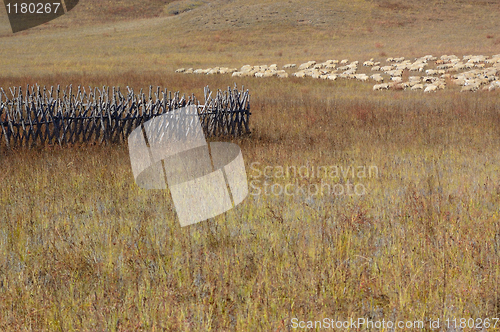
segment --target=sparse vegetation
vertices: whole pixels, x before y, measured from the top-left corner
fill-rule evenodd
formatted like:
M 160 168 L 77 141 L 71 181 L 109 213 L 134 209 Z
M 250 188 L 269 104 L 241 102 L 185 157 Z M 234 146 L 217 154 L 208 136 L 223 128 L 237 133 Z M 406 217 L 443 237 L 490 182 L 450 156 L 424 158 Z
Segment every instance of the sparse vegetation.
M 7 331 L 104 331 L 287 331 L 293 317 L 306 320 L 363 318 L 401 320 L 498 317 L 500 310 L 500 224 L 498 216 L 500 173 L 500 122 L 499 91 L 467 95 L 451 89 L 430 95 L 409 91 L 372 92 L 371 86 L 351 80 L 336 81 L 290 78 L 286 80 L 245 77 L 235 81 L 251 90 L 251 135 L 238 140 L 252 181 L 252 163 L 272 166 L 301 165 L 378 166 L 378 177 L 349 179 L 367 186 L 367 195 L 249 196 L 242 204 L 219 218 L 180 229 L 169 192 L 140 190 L 134 183 L 126 146 L 80 146 L 1 151 L 0 161 L 0 329 Z M 239 65 L 243 63 L 300 63 L 311 58 L 376 57 L 382 50 L 390 56 L 433 54 L 496 54 L 491 42 L 485 43 L 486 28 L 475 38 L 463 32 L 476 24 L 473 17 L 463 24 L 451 18 L 412 38 L 403 38 L 403 28 L 392 25 L 383 33 L 375 26 L 369 36 L 344 35 L 345 30 L 336 31 L 342 40 L 331 47 L 331 30 L 308 26 L 296 28 L 263 22 L 268 31 L 224 28 L 217 31 L 177 32 L 171 25 L 179 16 L 196 14 L 197 9 L 183 15 L 107 25 L 43 29 L 0 39 L 2 49 L 0 87 L 65 84 L 130 86 L 137 90 L 151 84 L 200 95 L 204 86 L 223 87 L 234 84 L 235 78 L 227 76 L 174 74 L 173 69 L 183 66 Z M 268 180 L 283 185 L 296 180 L 304 186 L 321 185 L 321 179 L 309 176 Z M 399 9 L 399 14 L 418 13 L 420 2 L 386 1 L 411 7 Z M 435 32 L 445 25 L 457 25 L 458 37 L 442 36 Z M 216 34 L 231 57 L 219 52 L 220 45 L 207 52 Z M 362 2 L 380 8 L 373 16 L 392 10 L 375 2 Z M 466 7 L 481 14 L 497 5 Z M 425 45 L 417 42 L 431 32 L 437 39 Z M 460 49 L 455 37 L 472 42 Z M 327 180 L 332 184 L 346 182 L 340 177 Z M 396 43 L 387 36 L 400 36 Z
M 167 5 L 164 9 L 164 11 L 170 15 L 177 15 L 187 11 L 189 11 L 198 7 L 202 6 L 207 3 L 207 1 L 195 0 L 182 0 L 178 1 L 175 1 Z

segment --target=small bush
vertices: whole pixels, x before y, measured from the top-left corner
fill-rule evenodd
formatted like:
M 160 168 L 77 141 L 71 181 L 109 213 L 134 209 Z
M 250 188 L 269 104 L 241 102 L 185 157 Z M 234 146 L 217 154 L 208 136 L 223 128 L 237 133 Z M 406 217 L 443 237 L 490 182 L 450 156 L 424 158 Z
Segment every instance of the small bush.
M 164 12 L 170 15 L 177 15 L 194 9 L 207 3 L 207 1 L 193 0 L 182 0 L 180 1 L 175 1 L 169 4 L 164 7 Z

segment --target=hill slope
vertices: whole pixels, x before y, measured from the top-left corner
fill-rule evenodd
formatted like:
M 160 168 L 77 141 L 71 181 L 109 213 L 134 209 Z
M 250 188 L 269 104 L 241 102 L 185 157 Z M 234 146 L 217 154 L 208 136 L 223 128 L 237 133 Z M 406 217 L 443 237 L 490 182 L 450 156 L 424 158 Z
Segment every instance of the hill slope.
M 179 66 L 209 66 L 218 65 L 239 66 L 245 63 L 298 62 L 313 58 L 319 60 L 335 57 L 365 58 L 390 56 L 418 56 L 426 54 L 500 54 L 500 35 L 497 28 L 497 14 L 500 9 L 499 2 L 474 0 L 418 2 L 404 0 L 340 1 L 313 0 L 306 3 L 297 0 L 281 1 L 256 0 L 252 1 L 235 0 L 197 1 L 193 0 L 171 1 L 150 0 L 146 1 L 124 0 L 114 1 L 82 0 L 78 6 L 68 14 L 45 25 L 15 35 L 5 34 L 0 40 L 3 56 L 0 62 L 4 75 L 16 75 L 75 72 L 110 72 L 134 70 L 170 71 Z

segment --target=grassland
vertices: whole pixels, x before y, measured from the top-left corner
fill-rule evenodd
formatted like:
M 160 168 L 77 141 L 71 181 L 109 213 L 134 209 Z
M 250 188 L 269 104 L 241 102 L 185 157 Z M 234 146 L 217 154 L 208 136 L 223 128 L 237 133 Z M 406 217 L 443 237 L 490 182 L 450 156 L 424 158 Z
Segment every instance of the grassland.
M 498 92 L 464 94 L 450 89 L 429 95 L 408 91 L 372 92 L 370 85 L 351 81 L 328 82 L 310 79 L 278 79 L 239 78 L 236 82 L 251 90 L 251 135 L 233 141 L 241 146 L 250 181 L 266 166 L 377 166 L 378 176 L 325 178 L 329 184 L 361 183 L 367 188 L 366 195 L 251 195 L 240 205 L 221 217 L 180 229 L 169 192 L 141 190 L 134 184 L 126 145 L 51 147 L 0 152 L 0 329 L 44 331 L 291 331 L 291 319 L 308 320 L 364 318 L 396 321 L 456 318 L 494 318 L 500 314 L 500 216 L 500 109 Z M 175 67 L 297 62 L 310 59 L 349 58 L 361 60 L 373 57 L 454 54 L 500 54 L 493 18 L 498 3 L 463 1 L 433 1 L 434 11 L 424 11 L 429 4 L 398 1 L 315 2 L 307 9 L 298 2 L 282 3 L 256 1 L 252 10 L 238 7 L 244 2 L 215 2 L 182 14 L 90 25 L 87 16 L 64 17 L 48 26 L 1 38 L 0 87 L 34 84 L 128 85 L 138 89 L 153 84 L 201 96 L 202 87 L 221 88 L 235 83 L 232 77 L 173 74 Z M 309 175 L 267 179 L 280 187 L 295 181 L 309 189 L 323 179 Z M 250 21 L 250 13 L 262 13 L 263 8 L 273 12 L 290 11 L 290 21 L 265 17 Z M 345 25 L 321 11 L 327 8 L 340 13 L 352 23 Z M 298 22 L 293 15 L 315 15 L 311 23 Z M 226 22 L 223 14 L 229 11 L 237 22 Z M 197 24 L 205 17 L 219 23 Z M 455 35 L 444 34 L 452 27 Z

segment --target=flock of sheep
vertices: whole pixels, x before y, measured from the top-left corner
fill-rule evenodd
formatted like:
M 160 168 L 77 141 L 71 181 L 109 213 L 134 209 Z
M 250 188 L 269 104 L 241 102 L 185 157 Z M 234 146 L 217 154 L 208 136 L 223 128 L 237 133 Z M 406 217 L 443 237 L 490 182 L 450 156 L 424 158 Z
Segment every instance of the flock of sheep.
M 320 63 L 309 61 L 298 66 L 294 64 L 286 64 L 280 70 L 276 64 L 259 66 L 245 65 L 238 70 L 237 68 L 217 67 L 205 69 L 181 68 L 176 70 L 177 73 L 194 74 L 230 74 L 234 77 L 244 77 L 248 76 L 288 78 L 289 74 L 286 70 L 297 70 L 289 75 L 296 77 L 308 77 L 331 80 L 344 79 L 354 79 L 365 82 L 374 81 L 373 90 L 386 90 L 390 89 L 403 90 L 421 90 L 429 92 L 445 89 L 447 82 L 462 86 L 461 91 L 471 91 L 484 90 L 491 91 L 496 89 L 500 90 L 500 53 L 491 57 L 480 55 L 467 55 L 460 58 L 455 55 L 444 55 L 439 58 L 429 55 L 407 61 L 404 57 L 387 58 L 384 64 L 373 59 L 363 62 L 361 66 L 369 68 L 369 74 L 358 72 L 359 61 L 340 60 L 330 60 Z

